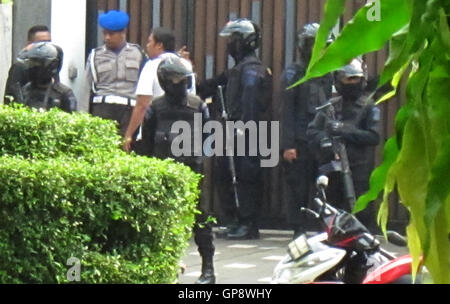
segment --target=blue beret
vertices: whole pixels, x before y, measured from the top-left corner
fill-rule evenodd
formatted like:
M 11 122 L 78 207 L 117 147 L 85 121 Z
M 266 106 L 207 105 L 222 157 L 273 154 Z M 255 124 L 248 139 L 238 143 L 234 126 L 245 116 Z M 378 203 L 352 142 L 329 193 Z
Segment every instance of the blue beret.
M 99 17 L 99 23 L 101 27 L 107 30 L 114 31 L 120 31 L 128 27 L 130 19 L 127 13 L 120 11 L 112 10 L 105 14 L 101 14 Z

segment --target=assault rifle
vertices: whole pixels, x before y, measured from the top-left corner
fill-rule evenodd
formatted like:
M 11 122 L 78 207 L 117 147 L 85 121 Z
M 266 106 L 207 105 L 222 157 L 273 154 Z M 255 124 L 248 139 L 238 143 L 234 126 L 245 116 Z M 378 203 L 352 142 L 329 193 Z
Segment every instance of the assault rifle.
M 346 148 L 345 144 L 340 136 L 333 136 L 330 138 L 326 138 L 322 140 L 320 144 L 322 149 L 332 149 L 334 158 L 330 163 L 323 166 L 318 169 L 322 172 L 341 172 L 343 182 L 344 192 L 344 197 L 345 201 L 352 210 L 356 201 L 356 197 L 354 189 L 354 185 Z M 336 121 L 335 109 L 332 103 L 328 101 L 328 103 L 316 108 L 316 111 L 323 111 L 327 116 L 330 120 Z

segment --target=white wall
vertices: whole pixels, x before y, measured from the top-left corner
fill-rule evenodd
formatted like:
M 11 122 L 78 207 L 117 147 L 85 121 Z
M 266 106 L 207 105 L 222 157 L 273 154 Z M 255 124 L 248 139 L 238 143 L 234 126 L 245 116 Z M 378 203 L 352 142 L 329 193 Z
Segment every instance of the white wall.
M 4 91 L 8 74 L 8 71 L 11 63 L 12 41 L 12 4 L 0 4 L 0 104 L 3 104 Z
M 64 63 L 60 75 L 62 83 L 72 88 L 78 100 L 79 99 L 85 63 L 86 17 L 86 0 L 52 0 L 51 19 L 51 26 L 52 42 L 62 47 L 64 51 Z M 74 75 L 68 75 L 71 73 L 78 73 L 74 79 Z

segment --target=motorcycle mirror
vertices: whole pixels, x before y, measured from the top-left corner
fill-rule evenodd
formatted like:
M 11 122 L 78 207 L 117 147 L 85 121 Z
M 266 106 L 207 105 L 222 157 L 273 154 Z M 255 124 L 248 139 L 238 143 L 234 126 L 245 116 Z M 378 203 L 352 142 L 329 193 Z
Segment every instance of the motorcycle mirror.
M 323 189 L 328 187 L 329 179 L 327 176 L 323 175 L 317 178 L 316 184 L 318 189 Z
M 400 247 L 407 247 L 407 240 L 405 237 L 394 231 L 387 231 L 387 238 L 388 242 Z

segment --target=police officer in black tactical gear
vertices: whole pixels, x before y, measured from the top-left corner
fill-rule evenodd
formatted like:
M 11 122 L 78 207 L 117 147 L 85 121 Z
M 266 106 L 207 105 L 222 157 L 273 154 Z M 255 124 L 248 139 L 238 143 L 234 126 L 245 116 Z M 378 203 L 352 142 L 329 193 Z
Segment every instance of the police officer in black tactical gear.
M 316 175 L 316 166 L 314 154 L 308 147 L 306 132 L 308 124 L 314 119 L 317 107 L 325 103 L 331 97 L 333 81 L 333 76 L 329 74 L 320 78 L 316 78 L 292 89 L 287 89 L 304 76 L 312 55 L 313 48 L 319 28 L 317 23 L 306 24 L 297 34 L 297 46 L 299 53 L 299 61 L 289 66 L 283 73 L 281 79 L 281 111 L 280 115 L 281 131 L 281 148 L 284 161 L 283 166 L 285 170 L 285 179 L 287 183 L 287 195 L 288 205 L 287 222 L 294 231 L 294 238 L 305 232 L 307 228 L 306 218 L 300 211 L 301 207 L 306 207 L 314 190 L 314 182 Z M 331 35 L 327 43 L 333 42 Z
M 143 143 L 147 155 L 164 159 L 170 157 L 188 166 L 197 173 L 202 173 L 203 169 L 203 157 L 194 155 L 203 155 L 194 152 L 202 152 L 203 144 L 200 147 L 190 146 L 192 155 L 176 156 L 171 149 L 173 139 L 181 135 L 177 133 L 171 133 L 172 125 L 178 121 L 188 122 L 191 130 L 191 143 L 194 143 L 194 133 L 196 129 L 194 116 L 197 114 L 202 114 L 202 123 L 205 123 L 209 118 L 209 112 L 206 104 L 196 96 L 188 94 L 192 72 L 188 70 L 178 57 L 170 57 L 163 60 L 158 67 L 157 72 L 159 82 L 162 88 L 166 92 L 163 96 L 155 99 L 146 114 L 143 125 Z M 194 228 L 195 240 L 200 254 L 202 258 L 202 273 L 196 284 L 215 284 L 215 277 L 213 263 L 213 258 L 215 249 L 213 243 L 212 226 L 207 222 L 208 218 L 207 213 L 203 212 L 197 215 Z
M 26 68 L 22 62 L 18 61 L 11 65 L 8 74 L 8 78 L 6 83 L 4 103 L 7 104 L 17 99 L 22 98 L 21 89 L 24 86 L 29 82 L 28 74 Z M 48 27 L 44 25 L 35 25 L 28 30 L 27 41 L 27 45 L 24 49 L 30 48 L 34 42 L 48 42 L 51 40 L 51 36 Z
M 63 52 L 60 47 L 49 42 L 39 42 L 34 44 L 28 49 L 22 50 L 17 59 L 25 65 L 30 82 L 21 88 L 19 96 L 16 100 L 16 102 L 24 104 L 30 107 L 47 110 L 54 107 L 57 107 L 66 112 L 70 113 L 76 110 L 77 102 L 72 90 L 59 82 L 59 73 L 62 67 L 63 61 Z
M 257 122 L 261 121 L 272 94 L 272 83 L 270 70 L 262 64 L 261 60 L 257 57 L 255 52 L 260 46 L 260 31 L 259 26 L 247 19 L 240 19 L 226 23 L 219 36 L 228 38 L 227 48 L 228 54 L 235 60 L 235 66 L 215 80 L 217 84 L 225 84 L 226 110 L 230 121 L 241 121 L 245 123 L 252 121 Z M 240 204 L 237 206 L 234 194 L 229 160 L 226 156 L 219 158 L 218 187 L 220 199 L 226 222 L 229 227 L 226 237 L 230 239 L 252 239 L 259 238 L 258 222 L 262 199 L 263 189 L 262 170 L 259 157 L 249 156 L 249 147 L 248 132 L 244 132 L 246 139 L 246 147 L 245 156 L 238 156 L 235 150 L 234 163 L 236 171 L 238 200 Z
M 330 185 L 327 191 L 329 201 L 341 209 L 348 210 L 354 206 L 348 206 L 343 197 L 344 193 L 344 186 L 341 172 L 326 172 L 328 162 L 333 158 L 332 151 L 326 143 L 333 137 L 337 137 L 345 144 L 354 185 L 354 191 L 357 198 L 368 190 L 370 175 L 374 166 L 374 158 L 375 146 L 379 144 L 380 140 L 378 129 L 380 118 L 380 110 L 364 94 L 367 78 L 364 63 L 359 58 L 353 60 L 347 65 L 335 72 L 335 86 L 340 96 L 328 100 L 333 106 L 336 120 L 331 119 L 326 111 L 320 111 L 308 127 L 307 133 L 311 147 L 318 156 L 324 172 L 330 174 Z M 356 215 L 372 232 L 377 232 L 373 203 L 366 209 Z

